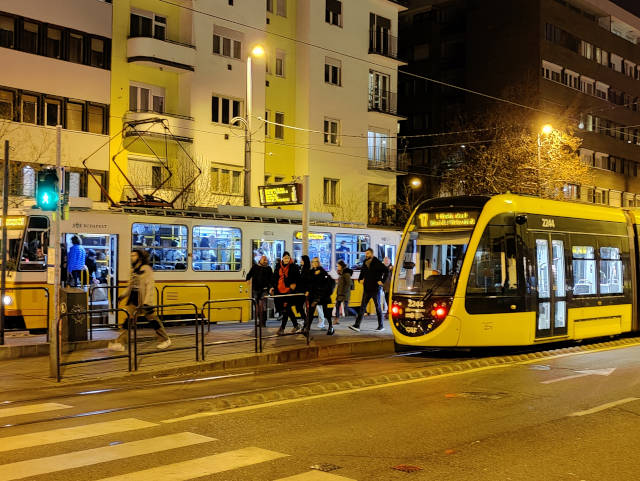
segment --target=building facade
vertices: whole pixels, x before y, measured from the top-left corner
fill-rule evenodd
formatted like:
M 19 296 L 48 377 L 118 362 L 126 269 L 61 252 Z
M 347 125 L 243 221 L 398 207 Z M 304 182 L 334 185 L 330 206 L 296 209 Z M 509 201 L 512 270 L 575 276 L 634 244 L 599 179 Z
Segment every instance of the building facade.
M 112 4 L 104 1 L 62 0 L 58 2 L 24 2 L 7 0 L 0 7 L 0 141 L 10 140 L 10 192 L 15 205 L 33 204 L 37 171 L 56 164 L 56 125 L 62 125 L 61 158 L 66 173 L 67 187 L 71 205 L 86 205 L 88 198 L 96 202 L 104 199 L 98 184 L 88 179 L 83 165 L 90 167 L 101 184 L 107 187 L 109 170 L 109 129 L 111 62 Z M 4 146 L 0 157 L 4 156 Z
M 583 140 L 580 152 L 581 159 L 593 168 L 594 185 L 566 185 L 565 194 L 568 198 L 616 206 L 640 205 L 638 167 L 640 160 L 639 114 L 640 90 L 640 45 L 640 19 L 608 0 L 538 0 L 526 2 L 456 0 L 450 1 L 415 0 L 401 19 L 401 31 L 410 61 L 408 68 L 410 72 L 494 96 L 501 96 L 507 88 L 524 84 L 533 85 L 534 107 L 544 112 L 569 113 L 575 122 L 576 132 Z M 402 133 L 408 135 L 446 132 L 451 127 L 451 120 L 461 112 L 478 110 L 489 103 L 480 96 L 417 79 L 407 78 L 402 89 L 408 120 L 402 125 Z M 414 142 L 407 155 L 407 167 L 413 175 L 424 175 L 431 196 L 439 193 L 438 177 L 449 160 L 426 142 Z M 532 123 L 541 125 L 554 120 L 539 112 L 532 115 Z

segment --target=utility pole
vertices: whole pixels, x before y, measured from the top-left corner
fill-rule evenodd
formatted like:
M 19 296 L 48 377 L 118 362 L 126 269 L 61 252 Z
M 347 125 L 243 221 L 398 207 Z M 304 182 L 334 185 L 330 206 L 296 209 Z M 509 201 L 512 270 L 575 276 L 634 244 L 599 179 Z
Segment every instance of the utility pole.
M 8 200 L 9 194 L 8 190 L 9 186 L 9 141 L 5 139 L 5 146 L 3 176 L 3 199 L 2 222 L 2 235 L 1 260 L 2 264 L 1 268 L 0 287 L 0 345 L 4 345 L 5 341 L 5 305 L 4 301 L 6 293 L 6 276 L 7 254 L 7 246 L 8 242 L 7 235 L 7 230 Z
M 309 235 L 310 211 L 310 186 L 309 175 L 304 175 L 303 180 L 303 204 L 302 227 L 302 255 L 308 255 Z
M 57 360 L 58 352 L 61 347 L 56 332 L 60 314 L 60 284 L 61 272 L 60 231 L 61 211 L 62 201 L 59 199 L 56 209 L 53 214 L 53 232 L 50 240 L 48 264 L 53 262 L 54 266 L 53 287 L 54 294 L 53 301 L 53 315 L 49 327 L 49 341 L 50 345 L 49 354 L 50 377 L 56 377 L 57 373 Z M 56 130 L 56 172 L 58 176 L 58 187 L 64 185 L 64 179 L 61 166 L 61 137 L 62 129 L 61 125 L 57 125 Z

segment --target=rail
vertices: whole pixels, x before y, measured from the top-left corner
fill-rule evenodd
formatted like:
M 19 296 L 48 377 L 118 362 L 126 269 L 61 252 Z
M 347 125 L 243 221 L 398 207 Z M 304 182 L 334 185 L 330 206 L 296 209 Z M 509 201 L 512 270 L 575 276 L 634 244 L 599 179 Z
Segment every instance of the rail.
M 162 309 L 166 307 L 184 307 L 188 306 L 194 308 L 195 330 L 195 352 L 196 362 L 199 362 L 199 334 L 198 330 L 200 326 L 198 307 L 193 303 L 177 303 L 171 304 L 149 306 L 147 305 L 137 308 L 134 312 L 132 322 L 127 324 L 133 324 L 133 360 L 134 370 L 138 370 L 138 356 L 148 355 L 166 352 L 171 352 L 192 349 L 192 346 L 178 346 L 161 350 L 157 349 L 152 351 L 143 352 L 138 355 L 137 342 L 137 322 L 138 314 L 149 309 Z
M 251 297 L 245 298 L 234 298 L 210 300 L 207 301 L 203 304 L 201 312 L 203 319 L 205 307 L 209 309 L 210 312 L 211 305 L 220 303 L 239 302 L 252 302 L 252 312 L 254 319 L 254 334 L 255 352 L 258 353 L 262 352 L 262 325 L 257 315 L 257 301 Z M 205 348 L 212 346 L 236 343 L 251 341 L 253 339 L 233 339 L 206 343 L 204 331 L 204 321 L 201 324 L 201 355 L 203 362 L 205 359 Z
M 46 311 L 46 330 L 47 328 L 46 336 L 46 340 L 49 341 L 50 310 L 49 299 L 49 289 L 41 286 L 35 286 L 31 287 L 6 287 L 6 291 L 16 291 L 39 290 L 45 292 L 46 304 L 47 308 Z M 6 310 L 6 305 L 3 298 L 1 308 Z M 5 330 L 4 325 L 2 325 L 2 338 L 4 338 L 4 334 Z M 16 299 L 12 299 L 12 302 L 16 302 Z
M 124 358 L 128 358 L 128 368 L 130 373 L 132 369 L 131 334 L 132 326 L 128 312 L 122 308 L 115 308 L 111 309 L 91 310 L 69 312 L 61 313 L 57 321 L 55 334 L 58 341 L 58 346 L 56 358 L 56 378 L 59 383 L 61 379 L 61 367 L 70 365 L 83 364 L 91 362 L 104 361 Z M 62 361 L 62 351 L 63 343 L 61 325 L 63 319 L 69 316 L 84 316 L 101 312 L 122 312 L 126 315 L 126 319 L 128 342 L 128 350 L 127 354 L 98 357 L 99 358 L 84 359 L 72 361 Z
M 160 296 L 159 304 L 164 304 L 164 292 L 166 288 L 206 288 L 207 292 L 207 301 L 211 301 L 211 291 L 210 287 L 206 284 L 189 284 L 185 285 L 181 284 L 169 284 L 163 286 L 161 291 Z M 207 319 L 208 325 L 208 331 L 210 331 L 211 310 L 209 306 Z M 164 322 L 164 309 L 162 309 L 160 314 Z M 204 313 L 201 314 L 204 316 Z

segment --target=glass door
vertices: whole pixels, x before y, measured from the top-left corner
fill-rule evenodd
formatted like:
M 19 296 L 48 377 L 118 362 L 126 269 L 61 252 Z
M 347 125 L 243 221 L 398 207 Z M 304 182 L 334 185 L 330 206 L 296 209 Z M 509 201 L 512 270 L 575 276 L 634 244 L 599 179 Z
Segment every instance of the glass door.
M 535 235 L 536 263 L 536 268 L 538 287 L 536 329 L 536 338 L 552 337 L 567 334 L 566 276 L 565 247 L 566 243 L 565 236 L 552 234 Z

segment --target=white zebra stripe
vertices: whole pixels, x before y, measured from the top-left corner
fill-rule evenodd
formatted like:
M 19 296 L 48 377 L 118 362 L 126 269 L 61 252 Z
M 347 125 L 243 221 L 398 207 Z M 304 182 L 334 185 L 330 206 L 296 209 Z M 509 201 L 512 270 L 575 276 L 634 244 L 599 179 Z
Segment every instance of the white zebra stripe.
M 41 404 L 34 404 L 22 406 L 12 407 L 0 409 L 0 418 L 32 414 L 51 411 L 55 410 L 72 408 L 72 406 L 62 404 L 54 403 L 43 403 Z

